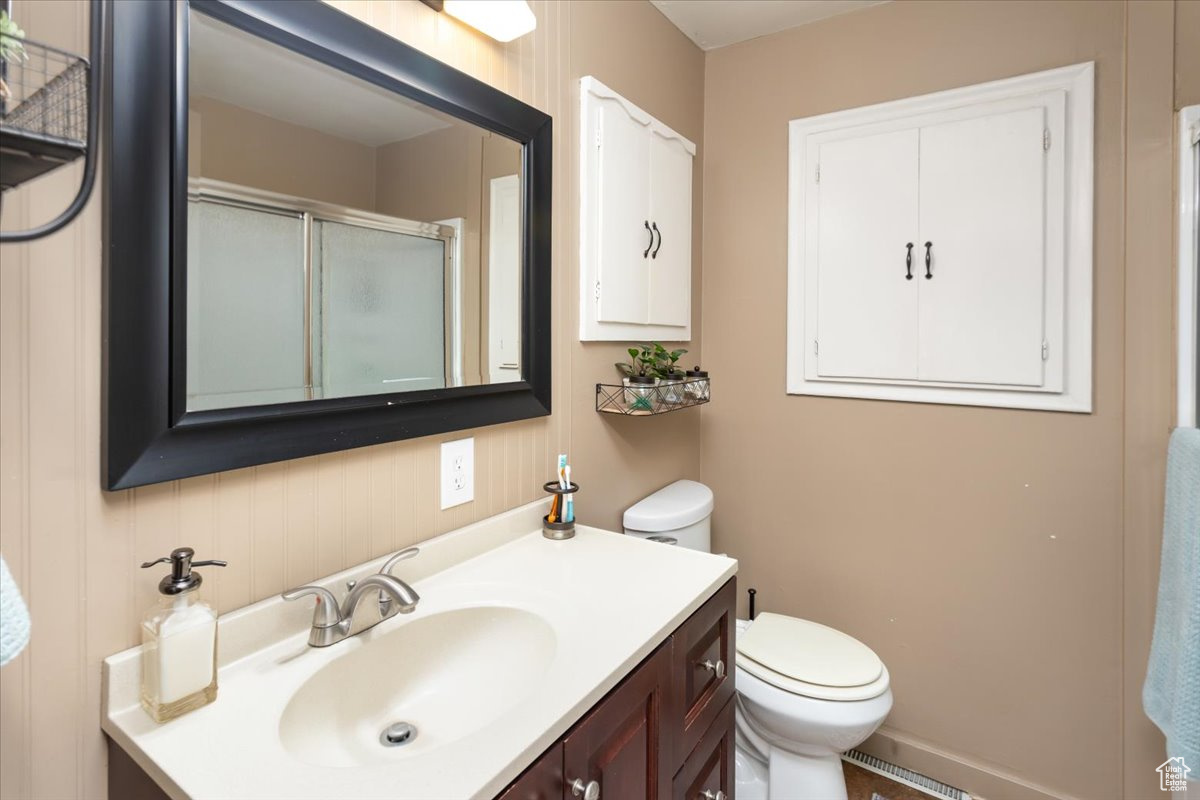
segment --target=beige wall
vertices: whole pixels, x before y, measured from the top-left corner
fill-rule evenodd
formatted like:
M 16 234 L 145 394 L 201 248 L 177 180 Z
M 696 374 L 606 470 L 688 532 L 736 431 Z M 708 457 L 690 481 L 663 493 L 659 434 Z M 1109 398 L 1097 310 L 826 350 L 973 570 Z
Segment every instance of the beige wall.
M 364 210 L 374 210 L 376 190 L 376 148 L 283 121 L 208 97 L 195 97 L 189 103 L 190 171 L 205 177 Z
M 1175 45 L 1174 49 L 1175 63 L 1175 108 L 1179 109 L 1191 105 L 1200 104 L 1200 3 L 1195 0 L 1181 0 L 1175 3 Z
M 703 478 L 716 489 L 716 545 L 741 559 L 740 585 L 756 587 L 761 608 L 804 616 L 848 631 L 876 649 L 891 670 L 896 706 L 870 750 L 987 797 L 1145 797 L 1156 792 L 1162 742 L 1139 709 L 1153 599 L 1171 377 L 1170 142 L 1172 3 L 1060 2 L 895 2 L 708 53 L 705 84 L 704 338 L 718 399 L 705 410 Z M 1082 415 L 793 396 L 784 394 L 787 120 L 1090 60 L 1096 61 L 1094 414 Z
M 564 130 L 569 142 L 577 142 L 578 78 L 591 74 L 698 145 L 693 174 L 693 251 L 692 341 L 682 345 L 690 351 L 683 359 L 688 366 L 701 362 L 701 187 L 705 154 L 702 136 L 704 120 L 703 53 L 647 2 L 640 0 L 572 0 L 571 5 L 571 113 L 555 119 L 556 130 Z M 577 503 L 580 521 L 620 531 L 623 509 L 646 494 L 681 477 L 699 479 L 701 422 L 707 410 L 695 409 L 658 417 L 617 417 L 595 413 L 595 384 L 620 382 L 613 363 L 628 360 L 625 343 L 579 343 L 578 338 L 578 272 L 569 270 L 571 300 L 564 311 L 570 316 L 572 424 L 573 473 L 583 488 Z M 574 188 L 578 168 L 577 147 L 570 147 L 567 160 L 555 163 L 569 170 Z M 572 264 L 576 263 L 578 246 L 577 227 L 571 226 Z M 577 216 L 574 198 L 571 215 Z
M 334 5 L 551 114 L 554 119 L 554 415 L 542 419 L 304 459 L 108 494 L 99 489 L 102 182 L 80 219 L 63 232 L 34 244 L 3 247 L 0 273 L 0 548 L 26 594 L 34 620 L 32 645 L 0 674 L 0 798 L 104 798 L 105 756 L 99 725 L 100 660 L 138 642 L 138 619 L 153 599 L 157 575 L 135 565 L 183 543 L 230 562 L 228 569 L 210 572 L 206 586 L 222 612 L 539 497 L 555 454 L 568 449 L 573 437 L 590 456 L 576 458 L 576 474 L 589 493 L 581 496 L 581 518 L 598 520 L 597 504 L 611 495 L 605 483 L 621 484 L 620 497 L 682 474 L 686 459 L 676 455 L 638 459 L 646 443 L 667 447 L 666 430 L 697 434 L 696 421 L 662 427 L 639 444 L 619 433 L 612 443 L 591 408 L 594 380 L 611 376 L 608 354 L 575 373 L 575 225 L 572 55 L 588 53 L 588 69 L 617 86 L 631 83 L 605 71 L 618 65 L 627 75 L 670 74 L 687 86 L 636 99 L 653 111 L 661 99 L 667 121 L 699 139 L 702 55 L 643 3 L 588 4 L 532 0 L 538 30 L 504 47 L 413 0 L 339 0 Z M 439 442 L 465 435 L 476 436 L 476 501 L 455 509 L 439 512 L 436 480 Z M 87 35 L 82 3 L 15 0 L 14 15 L 32 36 L 80 51 Z M 72 193 L 80 171 L 74 167 L 4 197 L 4 227 L 26 227 L 56 214 Z M 664 37 L 645 36 L 638 51 L 615 59 L 598 57 L 596 37 L 648 25 Z M 574 23 L 576 14 L 603 24 L 596 32 Z M 571 423 L 577 409 L 588 418 L 576 430 Z

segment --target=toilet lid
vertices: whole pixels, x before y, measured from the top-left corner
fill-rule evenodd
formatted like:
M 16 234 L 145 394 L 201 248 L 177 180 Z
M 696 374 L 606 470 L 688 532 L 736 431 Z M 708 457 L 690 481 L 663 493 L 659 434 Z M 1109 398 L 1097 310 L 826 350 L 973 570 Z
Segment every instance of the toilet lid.
M 854 638 L 835 629 L 806 620 L 770 613 L 760 613 L 747 630 L 740 633 L 737 639 L 738 653 L 781 675 L 806 683 L 830 687 L 852 687 L 863 686 L 878 680 L 883 672 L 883 664 L 874 651 Z

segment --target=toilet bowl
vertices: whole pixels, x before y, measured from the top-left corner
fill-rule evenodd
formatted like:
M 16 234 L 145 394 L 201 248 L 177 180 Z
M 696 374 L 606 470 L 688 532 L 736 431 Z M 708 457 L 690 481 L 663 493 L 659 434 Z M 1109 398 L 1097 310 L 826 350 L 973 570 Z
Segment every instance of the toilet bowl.
M 815 622 L 765 612 L 752 621 L 738 620 L 735 680 L 735 714 L 736 732 L 735 779 L 739 800 L 844 800 L 847 796 L 840 756 L 872 735 L 892 708 L 890 677 L 884 664 L 872 650 L 849 635 Z M 625 534 L 709 552 L 713 496 L 710 488 L 693 481 L 677 481 L 630 507 L 624 514 Z
M 742 645 L 755 623 L 738 620 L 739 641 L 735 677 L 736 700 L 738 795 L 743 800 L 845 800 L 846 790 L 840 756 L 869 737 L 885 719 L 892 706 L 889 674 L 873 652 L 847 635 L 813 622 L 777 615 L 760 615 L 759 622 L 777 621 L 783 624 L 771 635 L 792 639 L 801 653 L 808 645 L 800 643 L 812 632 L 818 633 L 817 642 L 824 638 L 844 637 L 846 649 L 839 657 L 862 660 L 840 678 L 835 677 L 841 665 L 821 652 L 808 652 L 821 679 L 850 685 L 833 686 L 800 680 L 772 667 L 803 675 L 806 664 L 787 662 L 785 653 L 774 653 L 782 661 L 765 664 L 746 654 Z M 873 659 L 878 668 L 874 676 L 860 683 L 865 668 L 869 673 Z

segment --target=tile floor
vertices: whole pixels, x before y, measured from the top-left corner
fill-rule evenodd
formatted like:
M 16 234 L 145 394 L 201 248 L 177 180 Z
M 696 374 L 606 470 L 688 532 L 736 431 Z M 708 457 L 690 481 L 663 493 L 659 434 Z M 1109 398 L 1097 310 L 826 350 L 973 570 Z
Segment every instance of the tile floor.
M 851 764 L 843 762 L 849 800 L 932 800 L 929 795 L 880 775 Z

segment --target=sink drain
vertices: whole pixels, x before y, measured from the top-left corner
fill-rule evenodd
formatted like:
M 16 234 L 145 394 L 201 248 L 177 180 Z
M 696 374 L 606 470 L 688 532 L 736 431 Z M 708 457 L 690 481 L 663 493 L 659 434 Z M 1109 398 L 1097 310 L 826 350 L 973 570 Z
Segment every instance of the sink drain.
M 416 737 L 418 731 L 414 725 L 406 722 L 396 722 L 386 727 L 380 734 L 380 743 L 386 747 L 397 747 L 405 745 L 412 742 Z

